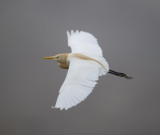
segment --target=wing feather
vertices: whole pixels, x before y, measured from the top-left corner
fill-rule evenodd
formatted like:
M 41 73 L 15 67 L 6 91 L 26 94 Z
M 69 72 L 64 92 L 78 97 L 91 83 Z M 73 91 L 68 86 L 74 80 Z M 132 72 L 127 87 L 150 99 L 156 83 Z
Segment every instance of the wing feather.
M 73 58 L 70 62 L 70 66 L 65 80 L 63 84 L 60 89 L 58 98 L 56 103 L 55 108 L 66 109 L 67 111 L 67 109 L 72 107 L 75 106 L 82 101 L 90 94 L 97 83 L 98 78 L 99 74 L 99 70 L 100 66 L 99 64 L 93 61 L 88 60 L 90 61 L 82 60 L 77 58 Z
M 80 53 L 87 56 L 95 59 L 102 63 L 105 67 L 105 69 L 99 64 L 97 62 L 90 60 L 84 60 L 77 58 L 73 57 L 69 60 L 70 64 L 68 72 L 65 80 L 60 89 L 55 108 L 66 109 L 66 110 L 74 106 L 75 106 L 86 98 L 90 94 L 97 83 L 99 76 L 104 75 L 109 71 L 109 66 L 107 62 L 104 58 L 103 55 L 102 50 L 98 44 L 97 40 L 94 36 L 89 33 L 82 31 L 78 31 L 74 32 L 73 29 L 70 34 L 67 30 L 68 42 L 68 46 L 70 46 L 72 51 L 72 53 Z
M 71 34 L 67 31 L 68 41 L 68 46 L 70 46 L 73 53 L 84 53 L 90 55 L 94 54 L 95 56 L 95 54 L 99 56 L 102 56 L 102 50 L 99 46 L 97 40 L 94 36 L 89 33 L 82 31 L 79 32 L 79 31 L 74 32 L 72 29 Z
M 68 46 L 72 48 L 71 49 L 72 53 L 80 53 L 95 59 L 102 63 L 105 67 L 106 69 L 105 71 L 102 67 L 99 73 L 102 75 L 105 75 L 107 71 L 108 73 L 109 67 L 109 66 L 107 62 L 103 56 L 103 54 L 102 50 L 99 45 L 97 40 L 92 34 L 82 31 L 79 32 L 79 31 L 74 32 L 73 29 L 70 34 L 67 30 L 68 42 Z

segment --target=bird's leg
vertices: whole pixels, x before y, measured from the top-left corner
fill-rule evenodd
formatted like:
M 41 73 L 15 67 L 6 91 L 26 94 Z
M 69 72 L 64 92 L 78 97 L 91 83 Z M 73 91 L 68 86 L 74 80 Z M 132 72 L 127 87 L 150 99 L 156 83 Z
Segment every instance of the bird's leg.
M 123 77 L 127 79 L 133 79 L 133 77 L 131 76 L 129 76 L 123 73 L 114 71 L 110 69 L 109 68 L 109 72 L 108 73 L 121 77 Z

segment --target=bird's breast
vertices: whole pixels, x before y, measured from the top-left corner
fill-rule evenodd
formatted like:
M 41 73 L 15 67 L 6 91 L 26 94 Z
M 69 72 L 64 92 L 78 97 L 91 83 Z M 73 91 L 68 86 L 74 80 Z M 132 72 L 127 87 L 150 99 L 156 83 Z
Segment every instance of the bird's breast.
M 63 63 L 58 63 L 59 67 L 63 69 L 68 69 L 69 67 L 69 63 L 67 62 Z

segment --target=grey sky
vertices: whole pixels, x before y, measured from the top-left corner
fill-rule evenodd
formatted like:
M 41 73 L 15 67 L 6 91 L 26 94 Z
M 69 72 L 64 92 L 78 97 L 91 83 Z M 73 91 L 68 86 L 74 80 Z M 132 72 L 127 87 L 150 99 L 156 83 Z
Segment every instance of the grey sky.
M 160 2 L 155 0 L 99 0 L 81 0 L 77 1 L 47 0 L 28 0 L 24 1 L 20 0 L 0 0 L 0 53 L 1 57 L 0 62 L 1 77 L 0 86 L 0 135 L 76 135 L 107 135 L 159 135 L 160 131 L 159 127 L 160 123 L 160 87 L 159 83 L 160 67 L 160 25 Z M 55 62 L 43 60 L 42 57 L 53 55 L 65 52 L 70 52 L 70 48 L 67 45 L 67 39 L 66 30 L 84 30 L 91 33 L 97 38 L 100 45 L 103 50 L 104 56 L 110 64 L 110 68 L 114 70 L 124 72 L 135 77 L 132 81 L 110 75 L 101 77 L 91 95 L 83 102 L 77 106 L 67 111 L 51 110 L 50 106 L 55 104 L 58 94 L 59 89 L 65 78 L 67 71 L 59 68 Z

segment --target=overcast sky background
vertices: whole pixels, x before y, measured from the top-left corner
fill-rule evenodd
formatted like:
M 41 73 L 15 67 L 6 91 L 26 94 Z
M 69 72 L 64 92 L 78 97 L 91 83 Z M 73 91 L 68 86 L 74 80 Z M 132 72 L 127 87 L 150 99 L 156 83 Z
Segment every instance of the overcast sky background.
M 77 1 L 73 0 L 36 0 L 1 0 L 0 3 L 0 93 L 0 134 L 3 135 L 98 135 L 154 135 L 160 135 L 160 77 L 160 1 L 156 0 L 129 0 L 81 0 Z M 110 68 L 114 70 L 124 72 L 135 77 L 133 80 L 128 80 L 111 75 L 101 77 L 91 95 L 83 102 L 77 106 L 72 108 L 67 111 L 53 110 L 49 107 L 55 104 L 58 94 L 59 89 L 63 82 L 68 70 L 63 70 L 58 67 L 56 62 L 43 60 L 42 57 L 54 55 L 58 53 L 70 52 L 70 48 L 67 45 L 67 39 L 66 30 L 78 30 L 90 32 L 97 38 L 100 45 L 103 50 L 104 56 L 110 64 Z

